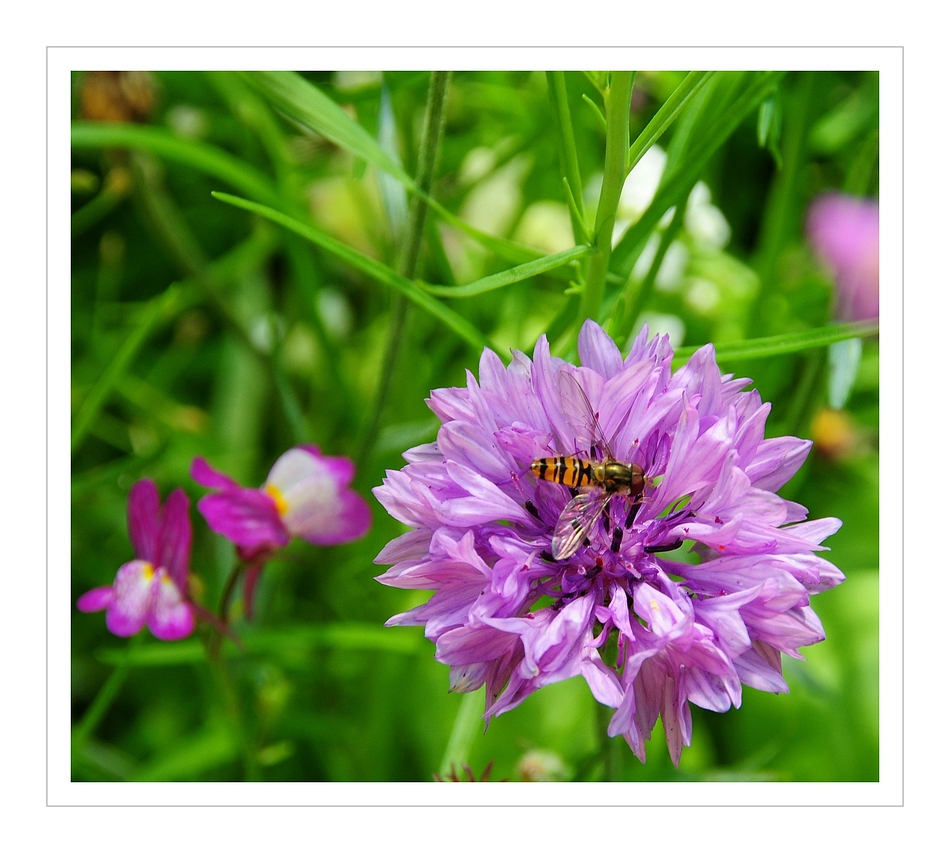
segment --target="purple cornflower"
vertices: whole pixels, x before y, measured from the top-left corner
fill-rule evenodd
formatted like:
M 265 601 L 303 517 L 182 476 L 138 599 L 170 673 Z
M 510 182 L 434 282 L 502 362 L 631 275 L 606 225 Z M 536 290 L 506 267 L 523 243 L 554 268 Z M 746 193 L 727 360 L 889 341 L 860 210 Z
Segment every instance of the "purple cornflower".
M 486 719 L 513 708 L 541 686 L 582 674 L 597 700 L 615 710 L 607 733 L 623 736 L 641 761 L 657 719 L 661 718 L 674 765 L 692 736 L 689 703 L 720 712 L 741 703 L 741 684 L 773 692 L 788 691 L 781 673 L 781 652 L 800 659 L 799 648 L 825 639 L 808 597 L 842 582 L 841 571 L 813 553 L 841 524 L 834 518 L 805 522 L 806 509 L 774 494 L 801 467 L 811 443 L 793 437 L 763 438 L 768 407 L 755 391 L 741 391 L 748 381 L 720 375 L 712 345 L 701 348 L 676 374 L 671 372 L 672 351 L 666 338 L 650 338 L 644 327 L 626 359 L 598 324 L 588 320 L 579 337 L 580 368 L 550 355 L 547 339 L 540 338 L 532 359 L 517 351 L 507 369 L 490 349 L 482 354 L 478 381 L 469 374 L 467 387 L 435 390 L 428 404 L 442 422 L 436 442 L 406 451 L 406 467 L 390 472 L 374 493 L 390 514 L 413 529 L 387 544 L 376 560 L 393 566 L 378 580 L 399 588 L 436 590 L 429 602 L 390 619 L 387 625 L 424 625 L 438 660 L 450 666 L 450 688 L 463 693 L 486 686 Z M 563 456 L 597 462 L 614 459 L 644 477 L 608 495 L 596 483 L 579 481 L 581 495 L 596 493 L 607 500 L 571 499 L 575 490 L 532 474 L 531 463 Z M 578 526 L 584 533 L 570 548 L 553 545 Z
M 83 613 L 106 609 L 106 624 L 109 631 L 119 636 L 132 636 L 147 626 L 153 635 L 162 640 L 176 640 L 190 635 L 194 628 L 194 610 L 187 593 L 187 585 L 192 531 L 188 513 L 188 498 L 181 489 L 173 490 L 163 508 L 154 481 L 143 479 L 134 484 L 130 492 L 128 506 L 129 533 L 136 559 L 121 566 L 112 586 L 95 588 L 80 597 L 76 605 Z
M 353 540 L 365 534 L 371 521 L 369 508 L 365 500 L 348 487 L 355 474 L 354 463 L 346 457 L 324 457 L 316 445 L 300 445 L 287 451 L 278 458 L 260 489 L 246 488 L 214 469 L 202 458 L 193 459 L 190 475 L 202 486 L 218 490 L 217 494 L 207 495 L 200 499 L 197 506 L 211 528 L 236 543 L 244 558 L 285 547 L 294 536 L 317 545 L 333 545 Z
M 809 210 L 806 227 L 810 243 L 817 253 L 830 267 L 836 282 L 836 298 L 835 315 L 839 320 L 852 321 L 876 319 L 879 315 L 879 210 L 877 201 L 858 198 L 839 193 L 827 193 L 814 200 Z

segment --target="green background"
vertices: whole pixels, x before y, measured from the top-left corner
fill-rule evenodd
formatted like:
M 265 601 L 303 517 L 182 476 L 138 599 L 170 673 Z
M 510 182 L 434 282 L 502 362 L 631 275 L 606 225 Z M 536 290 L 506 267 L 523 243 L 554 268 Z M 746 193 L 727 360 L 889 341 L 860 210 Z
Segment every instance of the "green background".
M 415 273 L 403 278 L 413 192 L 407 190 L 427 144 L 423 129 L 430 73 L 309 73 L 298 75 L 179 72 L 106 78 L 74 74 L 72 301 L 72 596 L 111 582 L 119 566 L 132 558 L 125 518 L 128 489 L 140 477 L 153 477 L 163 495 L 180 485 L 194 501 L 203 493 L 187 476 L 197 454 L 247 485 L 258 486 L 281 451 L 304 440 L 357 461 L 356 488 L 373 507 L 374 526 L 364 540 L 324 550 L 296 542 L 265 568 L 250 623 L 236 599 L 229 615 L 245 649 L 225 643 L 223 664 L 209 660 L 207 625 L 180 643 L 111 637 L 100 614 L 74 612 L 72 630 L 73 780 L 427 780 L 467 764 L 478 777 L 491 762 L 491 780 L 523 778 L 524 755 L 543 749 L 553 779 L 854 781 L 878 779 L 878 346 L 867 336 L 846 408 L 848 448 L 816 450 L 781 494 L 807 506 L 811 518 L 837 516 L 844 525 L 826 544 L 848 581 L 811 601 L 829 638 L 786 666 L 787 696 L 744 690 L 742 707 L 721 715 L 693 708 L 693 741 L 674 770 L 658 729 L 642 766 L 621 741 L 604 743 L 607 717 L 580 679 L 544 688 L 481 732 L 480 699 L 448 693 L 448 673 L 418 628 L 382 628 L 387 618 L 426 600 L 428 594 L 382 587 L 373 558 L 403 527 L 385 513 L 369 492 L 410 446 L 433 440 L 438 424 L 424 403 L 432 388 L 463 385 L 485 343 L 507 358 L 510 348 L 530 352 L 542 332 L 569 358 L 581 315 L 577 266 L 548 264 L 534 277 L 505 271 L 584 242 L 567 204 L 564 163 L 575 164 L 585 227 L 594 231 L 599 176 L 605 169 L 604 73 L 464 72 L 447 81 L 444 128 Z M 627 213 L 628 239 L 616 249 L 610 272 L 596 311 L 630 318 L 617 343 L 649 318 L 652 331 L 669 331 L 679 354 L 712 340 L 724 371 L 747 377 L 773 407 L 767 434 L 815 438 L 815 414 L 828 405 L 829 351 L 813 334 L 832 322 L 833 282 L 804 240 L 804 213 L 816 195 L 831 188 L 873 198 L 877 195 L 878 81 L 876 73 L 638 72 L 634 79 L 628 141 L 668 153 L 658 203 Z M 196 599 L 214 611 L 235 558 L 228 542 L 211 534 L 192 506 Z M 668 206 L 682 205 L 698 178 L 729 231 L 715 246 L 695 221 L 661 218 Z M 639 253 L 652 232 L 675 237 L 676 276 L 652 278 Z M 447 291 L 498 274 L 496 289 Z M 573 147 L 555 119 L 560 105 L 570 117 Z M 672 121 L 653 139 L 657 115 L 675 108 Z M 251 213 L 213 191 L 263 205 Z M 104 121 L 101 103 L 115 103 L 120 121 Z M 677 100 L 699 78 L 687 104 Z

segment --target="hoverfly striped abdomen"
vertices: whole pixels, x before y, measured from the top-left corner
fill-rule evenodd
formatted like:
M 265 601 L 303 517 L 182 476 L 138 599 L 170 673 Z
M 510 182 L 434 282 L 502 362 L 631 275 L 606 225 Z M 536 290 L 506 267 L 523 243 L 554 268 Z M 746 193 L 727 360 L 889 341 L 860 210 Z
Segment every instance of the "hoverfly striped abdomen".
M 582 442 L 590 442 L 590 456 L 567 455 L 537 458 L 530 463 L 531 473 L 539 479 L 568 487 L 572 493 L 572 498 L 561 511 L 554 530 L 551 554 L 556 561 L 569 558 L 583 545 L 589 545 L 589 538 L 598 519 L 603 517 L 605 534 L 612 528 L 608 508 L 613 496 L 624 496 L 632 503 L 623 526 L 614 527 L 609 546 L 615 554 L 620 552 L 624 530 L 631 527 L 649 479 L 641 465 L 617 460 L 599 423 L 599 417 L 592 407 L 584 389 L 572 372 L 565 368 L 557 372 L 557 383 L 566 422 L 576 430 L 575 447 L 585 446 Z
M 594 471 L 596 464 L 591 461 L 572 456 L 559 456 L 557 457 L 547 457 L 534 460 L 531 464 L 531 471 L 539 479 L 564 485 L 573 488 L 583 488 L 597 482 L 595 478 Z

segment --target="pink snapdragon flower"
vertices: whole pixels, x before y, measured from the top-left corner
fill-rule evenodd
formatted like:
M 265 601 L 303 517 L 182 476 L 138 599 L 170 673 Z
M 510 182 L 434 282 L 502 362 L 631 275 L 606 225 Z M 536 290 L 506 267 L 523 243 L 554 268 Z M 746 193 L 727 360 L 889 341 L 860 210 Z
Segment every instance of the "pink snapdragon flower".
M 323 456 L 316 445 L 300 445 L 287 451 L 278 458 L 260 489 L 243 487 L 199 457 L 192 462 L 191 475 L 200 485 L 219 491 L 200 499 L 197 506 L 211 528 L 236 544 L 243 559 L 247 560 L 258 554 L 268 554 L 287 545 L 294 536 L 316 545 L 336 545 L 359 538 L 368 531 L 371 520 L 369 507 L 364 499 L 348 487 L 355 475 L 355 466 L 349 458 Z
M 146 626 L 160 640 L 176 640 L 190 635 L 194 628 L 194 609 L 186 594 L 192 533 L 188 512 L 188 498 L 181 489 L 173 490 L 162 508 L 156 484 L 151 480 L 143 479 L 134 484 L 130 492 L 128 506 L 129 531 L 136 559 L 124 564 L 119 570 L 113 585 L 90 590 L 78 599 L 77 606 L 83 613 L 106 609 L 106 624 L 109 631 L 119 636 L 132 636 Z
M 809 209 L 806 228 L 809 240 L 816 253 L 828 264 L 835 279 L 836 289 L 835 317 L 843 321 L 855 321 L 875 319 L 879 316 L 879 209 L 876 200 L 858 198 L 839 193 L 827 193 L 816 199 Z

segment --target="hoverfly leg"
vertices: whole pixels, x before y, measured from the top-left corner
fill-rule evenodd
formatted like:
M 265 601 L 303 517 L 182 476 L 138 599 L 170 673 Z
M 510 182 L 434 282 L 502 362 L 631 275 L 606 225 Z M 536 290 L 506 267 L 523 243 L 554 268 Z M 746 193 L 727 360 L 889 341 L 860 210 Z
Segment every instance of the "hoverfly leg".
M 624 523 L 624 527 L 628 530 L 630 529 L 634 522 L 638 511 L 642 503 L 642 493 L 631 501 L 631 506 Z
M 683 539 L 678 539 L 674 542 L 662 545 L 648 546 L 644 548 L 644 552 L 652 554 L 666 552 L 675 550 L 683 544 Z
M 611 546 L 610 544 L 611 551 L 615 554 L 619 553 L 621 543 L 623 535 L 623 528 L 619 525 L 614 528 L 612 536 Z

